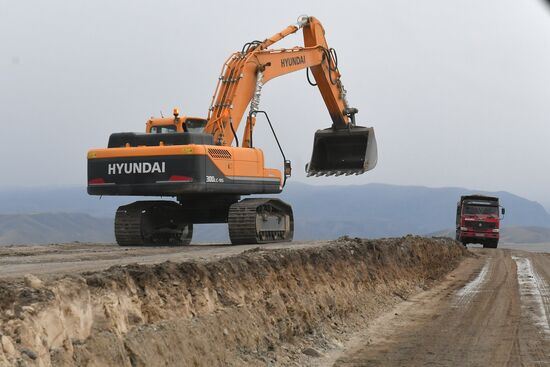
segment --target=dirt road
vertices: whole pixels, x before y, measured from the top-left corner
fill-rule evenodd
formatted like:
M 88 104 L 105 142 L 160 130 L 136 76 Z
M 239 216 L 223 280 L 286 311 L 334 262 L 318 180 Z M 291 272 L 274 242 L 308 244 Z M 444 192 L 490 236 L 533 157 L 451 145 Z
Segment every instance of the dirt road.
M 0 247 L 0 279 L 19 277 L 29 273 L 43 276 L 101 270 L 117 265 L 125 265 L 134 263 L 145 264 L 154 264 L 166 261 L 179 262 L 193 260 L 213 260 L 237 254 L 258 247 L 258 245 L 243 245 L 239 246 L 217 245 L 197 245 L 178 247 L 119 247 L 118 245 L 100 244 L 70 243 L 72 244 L 60 244 L 28 246 L 12 246 Z M 291 248 L 301 248 L 318 246 L 328 243 L 328 241 L 316 241 L 298 242 L 262 245 L 262 249 Z
M 381 317 L 351 339 L 344 349 L 331 354 L 319 364 L 342 367 L 363 366 L 550 366 L 550 255 L 511 250 L 493 250 L 473 249 L 478 258 L 467 259 L 441 283 L 435 287 L 412 297 Z

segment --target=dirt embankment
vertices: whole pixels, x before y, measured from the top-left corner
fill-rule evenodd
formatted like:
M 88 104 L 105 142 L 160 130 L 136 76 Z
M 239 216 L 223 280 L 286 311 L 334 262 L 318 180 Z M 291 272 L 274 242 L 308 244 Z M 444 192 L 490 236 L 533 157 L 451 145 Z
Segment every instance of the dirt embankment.
M 327 245 L 312 248 L 265 250 L 260 248 L 218 260 L 114 267 L 104 271 L 63 276 L 45 281 L 29 275 L 23 280 L 0 281 L 0 366 L 130 366 L 303 365 L 323 351 L 339 344 L 341 335 L 346 331 L 358 327 L 392 305 L 447 273 L 468 253 L 464 248 L 452 240 L 423 238 L 409 236 L 400 239 L 366 240 L 342 238 Z

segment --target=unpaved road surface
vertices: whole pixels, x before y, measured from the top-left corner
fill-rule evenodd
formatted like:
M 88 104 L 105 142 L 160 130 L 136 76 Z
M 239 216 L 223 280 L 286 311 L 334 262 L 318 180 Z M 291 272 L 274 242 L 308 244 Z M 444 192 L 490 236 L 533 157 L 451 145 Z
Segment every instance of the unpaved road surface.
M 477 258 L 468 258 L 443 281 L 431 289 L 417 294 L 376 320 L 352 338 L 343 350 L 332 353 L 319 364 L 342 367 L 359 366 L 550 366 L 550 254 L 531 253 L 513 250 L 494 250 L 472 249 Z
M 69 244 L 61 244 L 26 246 L 8 246 L 0 247 L 0 279 L 20 277 L 29 273 L 37 275 L 57 275 L 102 270 L 106 269 L 112 266 L 132 264 L 155 264 L 167 261 L 177 262 L 188 261 L 213 260 L 241 253 L 258 247 L 258 245 L 242 245 L 238 246 L 222 245 L 196 245 L 177 247 L 123 247 L 113 244 L 96 244 L 73 243 Z M 295 248 L 315 247 L 328 243 L 328 241 L 314 241 L 298 242 L 262 245 L 262 249 Z

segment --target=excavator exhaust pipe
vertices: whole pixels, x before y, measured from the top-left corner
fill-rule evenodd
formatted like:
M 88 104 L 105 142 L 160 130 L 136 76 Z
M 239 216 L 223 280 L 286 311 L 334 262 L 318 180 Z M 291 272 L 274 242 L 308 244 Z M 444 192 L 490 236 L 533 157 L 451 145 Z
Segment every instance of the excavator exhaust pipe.
M 324 176 L 357 175 L 362 174 L 374 168 L 377 163 L 377 145 L 373 128 L 357 126 L 353 126 L 349 128 L 339 129 L 330 128 L 319 130 L 315 133 L 313 149 L 312 155 L 310 163 L 306 165 L 306 170 L 307 176 Z

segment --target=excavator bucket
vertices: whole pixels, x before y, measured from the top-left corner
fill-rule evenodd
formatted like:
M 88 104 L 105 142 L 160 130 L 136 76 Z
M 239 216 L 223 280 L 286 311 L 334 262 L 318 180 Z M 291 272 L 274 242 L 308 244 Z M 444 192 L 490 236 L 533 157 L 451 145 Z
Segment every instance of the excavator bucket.
M 374 129 L 360 126 L 354 126 L 354 127 L 336 130 L 331 128 L 319 130 L 315 133 L 313 149 L 312 155 L 310 163 L 306 165 L 307 176 L 330 176 L 349 175 L 353 174 L 358 175 L 374 168 L 377 163 L 377 148 Z

